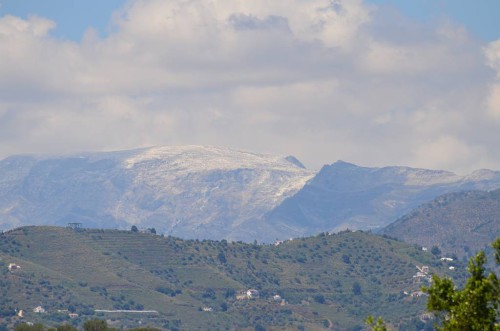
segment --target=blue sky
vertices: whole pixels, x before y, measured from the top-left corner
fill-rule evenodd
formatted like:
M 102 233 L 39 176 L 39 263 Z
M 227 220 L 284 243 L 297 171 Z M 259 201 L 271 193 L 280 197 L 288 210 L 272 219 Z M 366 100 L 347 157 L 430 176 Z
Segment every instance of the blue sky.
M 84 32 L 90 27 L 96 29 L 102 37 L 109 32 L 110 19 L 113 11 L 123 6 L 127 0 L 107 0 L 89 1 L 67 0 L 2 0 L 0 10 L 0 15 L 11 14 L 25 18 L 31 14 L 43 16 L 57 22 L 57 27 L 53 32 L 54 36 L 75 40 L 80 40 Z M 422 21 L 442 18 L 446 17 L 466 27 L 472 33 L 483 40 L 490 41 L 500 38 L 500 0 L 481 0 L 475 1 L 461 0 L 368 0 L 365 3 L 390 6 L 398 9 L 405 15 L 414 19 Z
M 104 0 L 90 1 L 68 0 L 0 0 L 0 15 L 9 14 L 26 18 L 30 15 L 36 15 L 45 17 L 57 22 L 57 28 L 53 31 L 53 35 L 62 38 L 76 40 L 80 40 L 86 30 L 91 27 L 97 30 L 101 35 L 105 35 L 108 31 L 109 22 L 113 11 L 121 7 L 126 2 L 123 0 Z
M 369 3 L 393 6 L 409 17 L 423 21 L 446 17 L 464 26 L 477 36 L 487 41 L 491 41 L 500 38 L 500 1 L 496 0 L 479 0 L 475 1 L 465 0 L 412 0 L 408 1 L 404 0 L 368 0 Z
M 158 145 L 213 145 L 283 155 L 294 155 L 310 168 L 317 168 L 340 159 L 367 166 L 401 165 L 466 172 L 481 168 L 500 168 L 500 0 L 465 1 L 461 0 L 215 0 L 112 0 L 90 1 L 62 0 L 0 0 L 0 159 L 13 154 L 36 153 L 63 153 L 125 149 Z M 98 32 L 85 34 L 90 28 Z

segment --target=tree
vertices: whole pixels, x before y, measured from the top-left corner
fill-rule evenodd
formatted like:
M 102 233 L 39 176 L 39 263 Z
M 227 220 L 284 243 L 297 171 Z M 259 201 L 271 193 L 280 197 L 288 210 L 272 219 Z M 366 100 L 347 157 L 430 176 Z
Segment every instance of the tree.
M 67 325 L 62 325 L 58 327 L 57 326 L 57 331 L 79 331 L 73 326 L 69 325 L 65 324 Z
M 441 251 L 438 246 L 432 246 L 431 251 L 432 254 L 436 256 L 439 256 L 441 253 Z
M 107 331 L 108 329 L 108 327 L 106 321 L 102 320 L 88 320 L 90 321 L 86 321 L 83 326 L 84 331 Z
M 25 323 L 23 323 L 16 326 L 15 331 L 44 331 L 45 329 L 45 327 L 41 324 L 38 323 L 33 325 L 29 325 Z
M 133 225 L 131 228 L 131 232 L 137 233 L 139 231 L 137 227 L 138 226 Z
M 355 295 L 361 295 L 362 291 L 361 289 L 361 285 L 357 282 L 355 282 L 352 287 L 352 293 Z
M 498 238 L 493 242 L 492 247 L 494 248 L 495 252 L 495 259 L 497 264 L 500 264 L 500 238 Z
M 470 274 L 463 289 L 457 289 L 452 280 L 448 278 L 441 278 L 435 275 L 431 287 L 422 289 L 429 294 L 427 305 L 428 310 L 435 313 L 441 323 L 441 326 L 437 326 L 437 330 L 449 331 L 454 330 L 487 331 L 500 330 L 500 324 L 495 323 L 499 317 L 500 288 L 499 280 L 493 271 L 486 275 L 485 265 L 487 261 L 486 256 L 484 252 L 479 252 L 475 257 L 471 258 L 468 266 L 468 270 Z M 497 238 L 492 245 L 495 250 L 495 257 L 497 264 L 500 263 L 500 238 Z
M 388 331 L 391 329 L 388 329 L 382 317 L 377 317 L 379 318 L 375 321 L 373 317 L 374 316 L 368 316 L 368 317 L 365 322 L 373 331 Z
M 220 262 L 224 264 L 227 262 L 225 254 L 223 252 L 219 252 L 218 256 L 217 257 Z
M 432 285 L 422 289 L 429 294 L 427 305 L 428 311 L 435 313 L 439 323 L 435 324 L 436 330 L 449 331 L 500 331 L 500 311 L 500 281 L 495 273 L 491 272 L 486 276 L 485 265 L 487 261 L 485 253 L 481 251 L 469 261 L 468 269 L 470 276 L 462 289 L 458 289 L 451 279 L 434 275 Z M 381 317 L 375 322 L 373 317 L 369 316 L 365 323 L 375 331 L 389 331 Z M 500 265 L 500 237 L 491 244 L 495 251 L 495 262 Z

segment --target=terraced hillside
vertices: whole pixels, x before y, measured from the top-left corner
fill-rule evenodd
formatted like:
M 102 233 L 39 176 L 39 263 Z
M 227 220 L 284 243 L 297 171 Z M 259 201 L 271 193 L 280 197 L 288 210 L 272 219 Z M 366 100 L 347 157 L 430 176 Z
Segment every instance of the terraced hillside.
M 383 229 L 381 232 L 405 241 L 427 247 L 438 246 L 443 254 L 466 258 L 474 254 L 479 250 L 488 249 L 490 243 L 500 236 L 500 190 L 495 190 L 490 192 L 474 191 L 448 194 L 440 196 L 428 203 L 422 205 Z
M 413 277 L 417 271 L 416 266 L 429 265 L 432 272 L 447 273 L 459 278 L 464 276 L 464 268 L 459 264 L 453 273 L 436 258 L 418 248 L 393 240 L 361 232 L 345 232 L 334 235 L 322 234 L 315 237 L 298 239 L 275 245 L 246 244 L 241 242 L 185 240 L 142 233 L 112 230 L 75 230 L 53 227 L 25 227 L 0 235 L 0 269 L 3 276 L 0 282 L 0 314 L 4 317 L 0 322 L 11 326 L 20 321 L 41 321 L 47 324 L 66 322 L 78 324 L 89 318 L 105 318 L 118 327 L 148 325 L 169 329 L 195 330 L 218 329 L 253 329 L 258 325 L 277 330 L 292 330 L 296 329 L 321 330 L 326 328 L 347 329 L 362 325 L 367 314 L 382 315 L 405 330 L 417 322 L 419 314 L 425 310 L 425 298 L 405 295 L 418 290 L 422 284 Z M 258 297 L 249 299 L 240 295 L 250 289 L 258 290 Z M 33 313 L 33 307 L 42 306 L 47 313 Z M 20 265 L 20 269 L 7 270 L 10 264 Z M 15 316 L 16 309 L 24 312 L 24 318 Z M 126 312 L 96 312 L 96 310 L 121 310 Z M 78 317 L 70 319 L 67 311 L 77 313 Z

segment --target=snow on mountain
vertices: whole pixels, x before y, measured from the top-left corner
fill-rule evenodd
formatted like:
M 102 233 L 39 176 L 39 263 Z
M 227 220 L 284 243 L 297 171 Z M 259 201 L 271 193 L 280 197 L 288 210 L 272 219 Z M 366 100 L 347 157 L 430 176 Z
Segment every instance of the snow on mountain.
M 445 193 L 475 190 L 492 190 L 500 187 L 500 171 L 478 170 L 467 176 L 460 176 L 450 172 L 400 167 L 368 168 L 340 161 L 322 168 L 318 173 L 308 170 L 293 156 L 282 157 L 208 146 L 163 146 L 116 152 L 90 153 L 62 156 L 13 156 L 0 161 L 0 230 L 30 224 L 65 225 L 70 222 L 81 222 L 86 227 L 95 227 L 128 229 L 133 225 L 143 228 L 155 228 L 158 232 L 186 238 L 272 241 L 278 238 L 282 239 L 344 229 L 377 229 L 390 223 L 419 205 Z
M 173 146 L 169 147 L 155 147 L 122 152 L 92 153 L 56 157 L 40 156 L 17 156 L 8 158 L 0 162 L 0 226 L 6 228 L 29 224 L 51 224 L 64 225 L 69 222 L 82 222 L 84 226 L 129 228 L 133 224 L 142 227 L 155 227 L 157 231 L 187 238 L 236 238 L 250 240 L 238 227 L 241 223 L 257 219 L 304 186 L 314 173 L 303 168 L 298 160 L 270 155 L 258 154 L 210 146 Z
M 304 236 L 326 231 L 334 232 L 348 228 L 365 230 L 377 229 L 390 223 L 421 204 L 430 201 L 439 195 L 452 192 L 476 190 L 491 190 L 500 188 L 500 172 L 485 170 L 476 171 L 469 175 L 460 176 L 450 172 L 402 167 L 393 167 L 374 168 L 362 167 L 339 161 L 331 165 L 326 166 L 298 192 L 266 215 L 267 239 Z

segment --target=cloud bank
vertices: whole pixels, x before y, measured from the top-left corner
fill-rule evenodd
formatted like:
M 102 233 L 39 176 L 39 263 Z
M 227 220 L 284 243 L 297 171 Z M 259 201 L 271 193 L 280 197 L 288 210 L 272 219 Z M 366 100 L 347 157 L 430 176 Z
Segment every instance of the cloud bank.
M 355 0 L 212 0 L 131 0 L 111 17 L 112 33 L 103 39 L 90 28 L 80 43 L 54 38 L 50 33 L 57 23 L 41 17 L 20 18 L 11 16 L 0 17 L 0 158 L 12 154 L 40 152 L 63 153 L 87 150 L 112 150 L 164 144 L 211 144 L 263 152 L 295 155 L 311 168 L 340 159 L 366 165 L 386 165 L 393 164 L 464 171 L 485 167 L 500 169 L 499 139 L 500 111 L 500 40 L 485 45 L 468 33 L 465 28 L 450 21 L 416 22 L 389 8 L 380 8 Z

